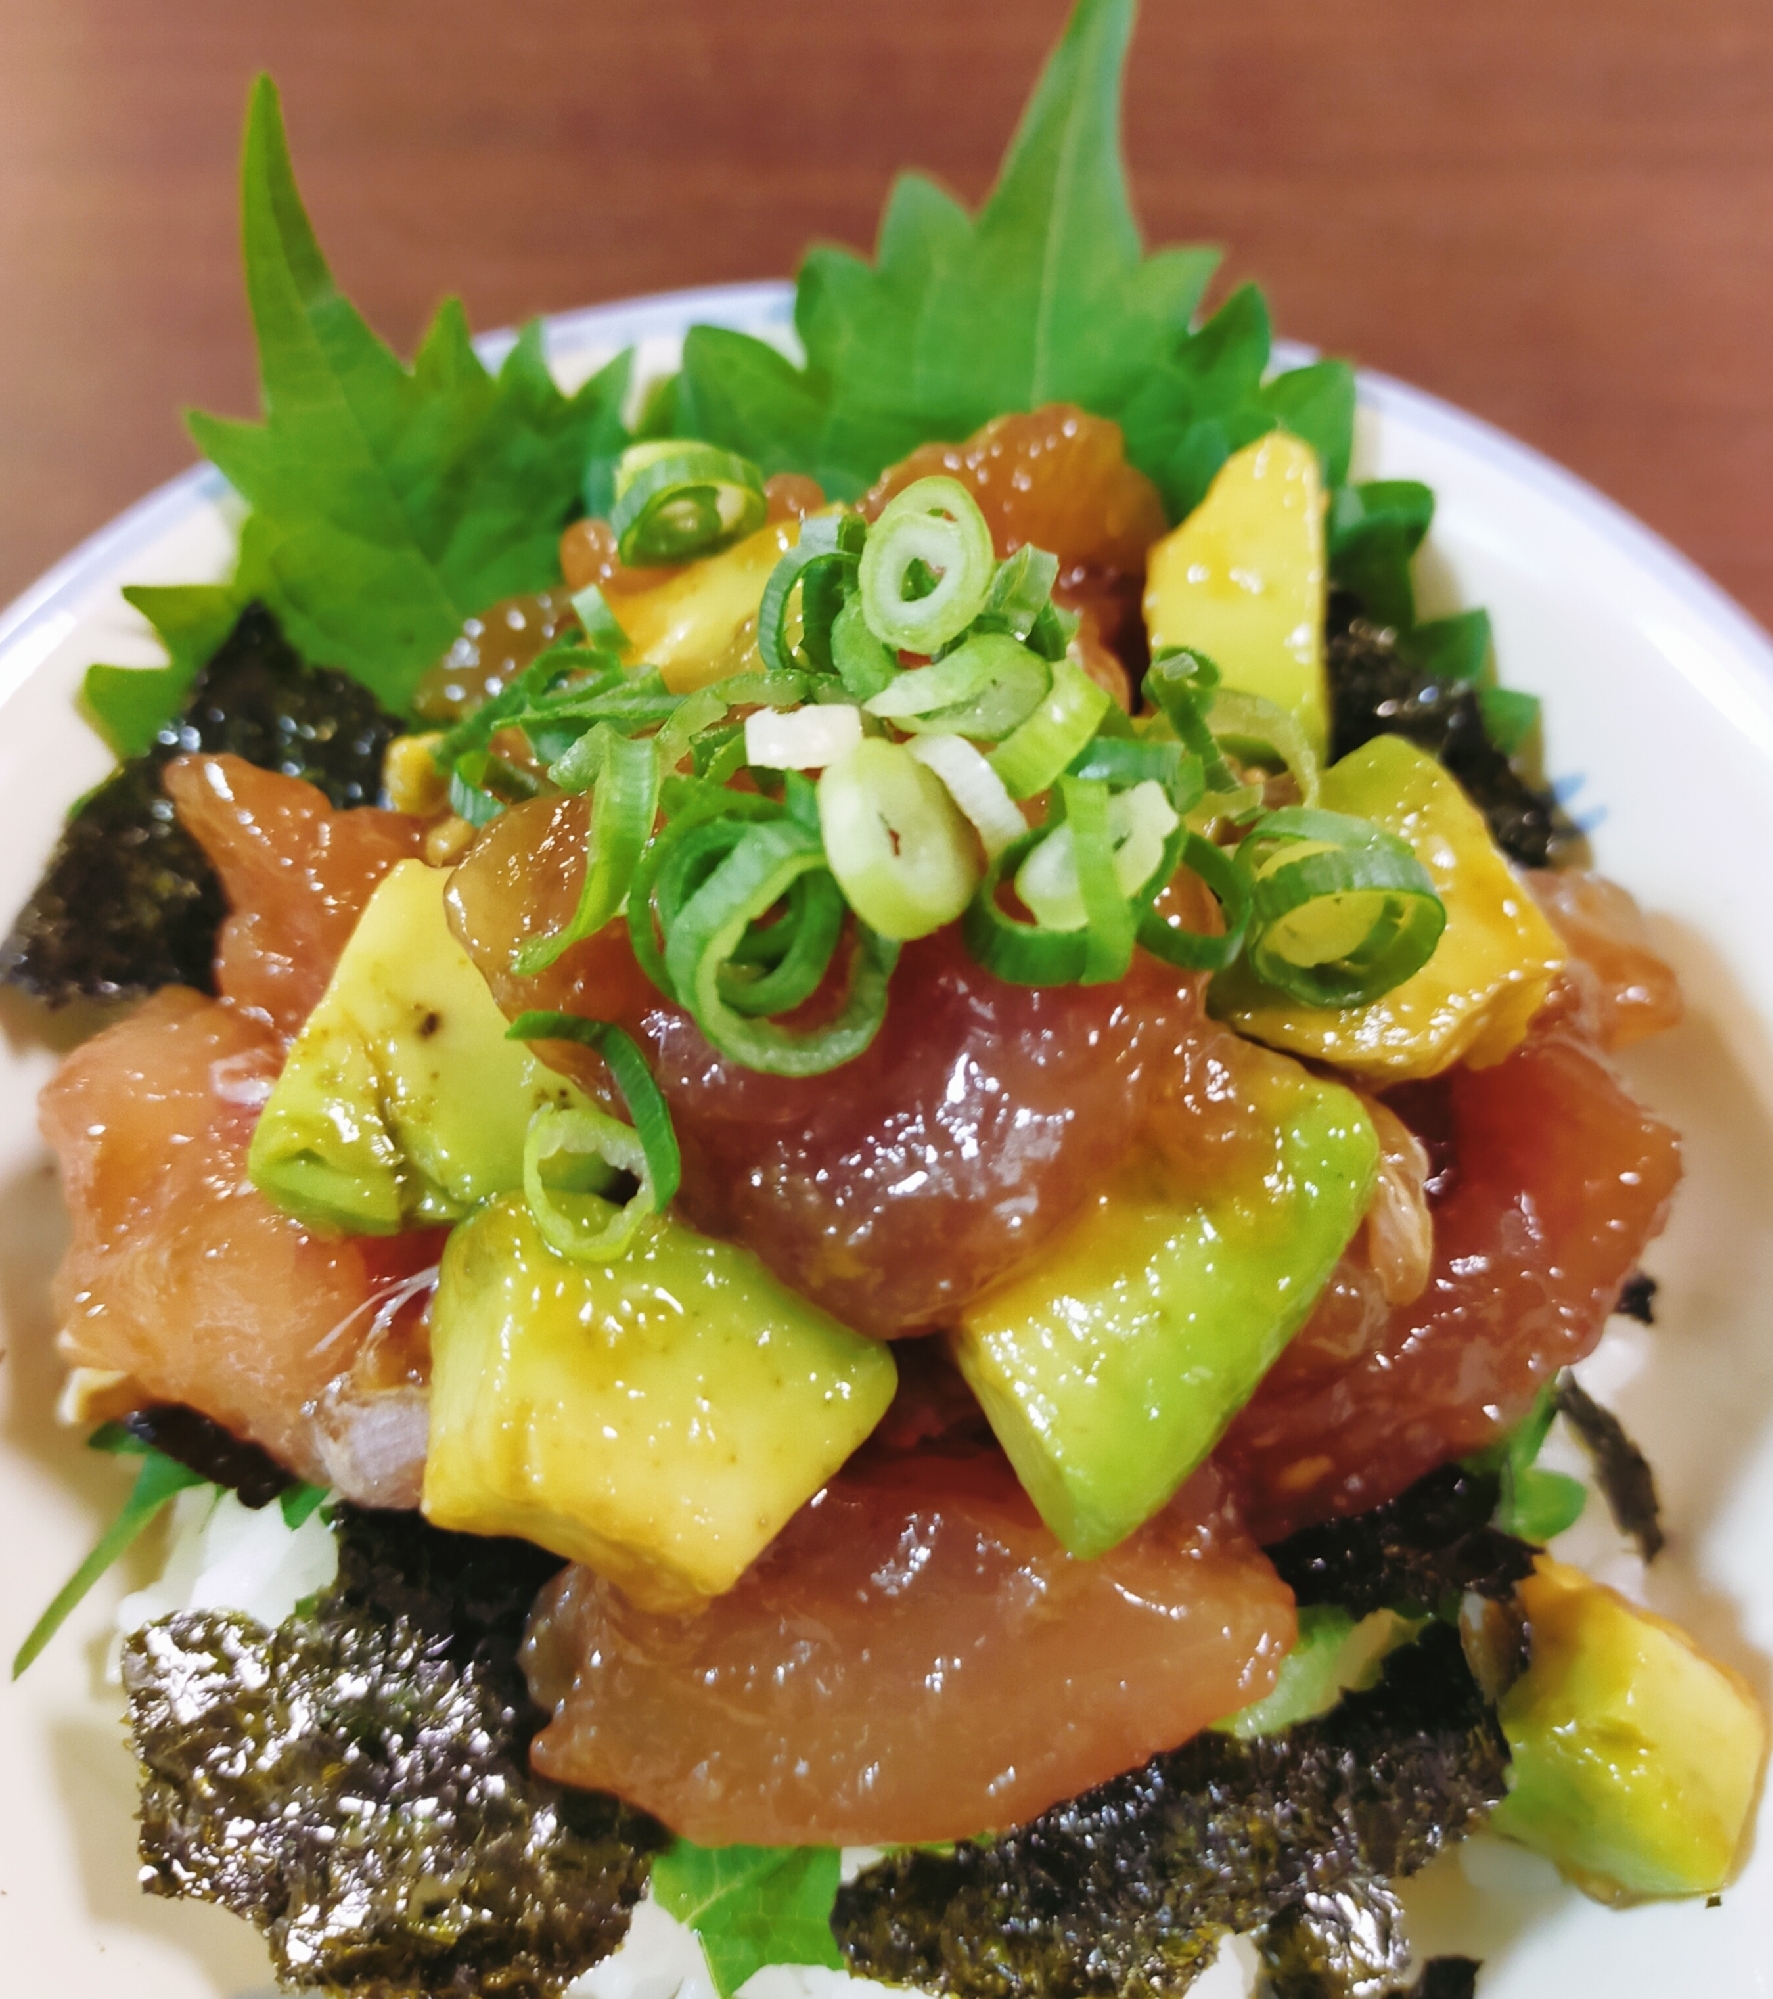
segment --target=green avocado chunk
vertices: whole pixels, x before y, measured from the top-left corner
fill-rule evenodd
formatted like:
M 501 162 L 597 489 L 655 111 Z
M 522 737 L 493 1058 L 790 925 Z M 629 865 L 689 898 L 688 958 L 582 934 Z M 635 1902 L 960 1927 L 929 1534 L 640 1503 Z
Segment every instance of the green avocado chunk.
M 450 926 L 443 901 L 449 874 L 412 859 L 398 863 L 377 887 L 344 950 L 329 987 L 296 1041 L 257 1127 L 248 1157 L 248 1178 L 268 1199 L 312 1228 L 358 1234 L 392 1234 L 405 1226 L 458 1220 L 489 1195 L 520 1188 L 525 1137 L 532 1113 L 545 1103 L 583 1107 L 588 1099 L 522 1045 L 505 1039 L 506 1019 Z
M 953 1338 L 955 1356 L 1028 1493 L 1051 1529 L 1073 1553 L 1091 1558 L 1113 1547 L 1163 1506 L 1210 1450 L 1306 1317 L 1366 1211 L 1378 1171 L 1378 1138 L 1356 1095 L 1285 1058 L 1253 1056 L 1245 1143 L 1234 1160 L 1191 1171 L 1148 1143 L 1035 1263 L 965 1309 Z
M 1545 1557 L 1519 1590 L 1530 1633 L 1531 1663 L 1498 1704 L 1511 1756 L 1508 1794 L 1493 1815 L 1495 1829 L 1548 1855 L 1603 1897 L 1712 1894 L 1726 1884 L 1745 1833 L 1767 1753 L 1767 1720 L 1752 1692 L 1736 1674 L 1705 1655 L 1685 1632 L 1565 1565 Z
M 433 1524 L 466 1532 L 519 1536 L 596 1569 L 646 1608 L 684 1609 L 726 1589 L 874 1429 L 896 1391 L 896 1368 L 889 1347 L 847 1329 L 779 1282 L 753 1254 L 666 1219 L 648 1218 L 629 1254 L 613 1261 L 567 1259 L 548 1245 L 521 1196 L 491 1201 L 451 1235 L 433 1308 L 430 1436 L 421 1506 Z

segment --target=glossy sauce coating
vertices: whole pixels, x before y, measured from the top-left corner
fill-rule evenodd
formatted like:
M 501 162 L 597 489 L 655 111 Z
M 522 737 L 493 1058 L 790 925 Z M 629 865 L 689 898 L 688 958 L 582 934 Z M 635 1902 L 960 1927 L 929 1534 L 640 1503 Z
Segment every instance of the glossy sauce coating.
M 928 1452 L 859 1460 L 803 1509 L 735 1588 L 693 1619 L 643 1614 L 586 1568 L 568 1568 L 539 1600 L 524 1658 L 534 1696 L 554 1717 L 531 1751 L 543 1775 L 620 1794 L 700 1844 L 877 1843 L 951 1839 L 1020 1822 L 1262 1696 L 1296 1631 L 1290 1594 L 1222 1505 L 1216 1476 L 1202 1472 L 1162 1515 L 1103 1560 L 1081 1563 L 1059 1548 L 996 1455 Z
M 929 1329 L 1015 1266 L 1067 1220 L 1133 1141 L 1153 1075 L 1186 1063 L 1200 1040 L 1222 1038 L 1198 1014 L 1196 983 L 1143 958 L 1123 984 L 1035 989 L 1005 985 L 971 962 L 954 929 L 907 947 L 894 974 L 886 1023 L 866 1053 L 831 1076 L 791 1081 L 739 1069 L 712 1049 L 686 1015 L 644 980 L 619 928 L 574 949 L 538 979 L 519 979 L 508 970 L 515 945 L 570 913 L 583 864 L 584 806 L 572 801 L 524 806 L 489 827 L 451 886 L 452 920 L 506 1012 L 541 1006 L 620 1022 L 650 1047 L 684 1155 L 683 1212 L 700 1228 L 751 1247 L 786 1281 L 854 1328 L 888 1338 Z M 601 1065 L 552 1046 L 546 1056 L 596 1088 Z

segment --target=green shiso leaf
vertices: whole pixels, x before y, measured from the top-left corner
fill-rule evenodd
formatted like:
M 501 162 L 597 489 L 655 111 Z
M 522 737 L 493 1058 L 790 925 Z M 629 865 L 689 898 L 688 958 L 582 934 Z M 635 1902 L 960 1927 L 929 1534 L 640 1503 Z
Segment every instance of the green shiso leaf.
M 654 1861 L 652 1876 L 654 1896 L 667 1912 L 696 1931 L 722 1999 L 730 1999 L 755 1971 L 772 1964 L 809 1964 L 841 1969 L 844 1962 L 831 1931 L 831 1916 L 840 1881 L 840 1853 L 835 1847 L 701 1847 L 679 1838 Z
M 249 524 L 250 591 L 269 605 L 299 651 L 342 666 L 392 708 L 405 708 L 419 673 L 447 647 L 467 617 L 497 599 L 557 583 L 557 535 L 574 512 L 588 464 L 617 446 L 628 361 L 622 356 L 570 398 L 560 394 L 546 368 L 539 324 L 526 329 L 494 378 L 475 356 L 459 302 L 442 305 L 409 370 L 339 293 L 313 235 L 293 178 L 275 86 L 262 77 L 252 91 L 243 160 L 244 243 L 248 294 L 259 347 L 266 422 L 257 425 L 193 413 L 193 437 L 255 511 Z M 183 670 L 209 630 L 225 628 L 219 600 L 189 596 L 145 603 Z M 114 687 L 102 686 L 100 712 L 139 732 L 139 704 L 121 717 Z
M 1408 632 L 1415 622 L 1414 592 L 1410 564 L 1431 525 L 1435 499 L 1429 487 L 1412 480 L 1389 480 L 1342 487 L 1333 495 L 1328 522 L 1328 553 L 1333 580 L 1360 596 L 1369 617 L 1377 624 Z
M 678 428 L 744 452 L 768 471 L 810 471 L 836 496 L 851 497 L 920 442 L 965 436 L 996 415 L 1065 400 L 1122 421 L 1131 458 L 1158 481 L 1175 516 L 1195 504 L 1228 452 L 1283 423 L 1322 451 L 1332 483 L 1345 476 L 1353 408 L 1352 375 L 1342 363 L 1320 363 L 1262 386 L 1270 345 L 1266 307 L 1247 287 L 1196 334 L 1188 326 L 1219 253 L 1197 245 L 1145 256 L 1130 204 L 1121 149 L 1120 83 L 1135 11 L 1134 0 L 1081 0 L 1025 111 L 996 185 L 976 218 L 925 177 L 901 176 L 882 218 L 874 263 L 835 247 L 813 249 L 800 270 L 795 319 L 807 364 L 799 369 L 763 341 L 704 327 L 689 335 L 677 397 Z

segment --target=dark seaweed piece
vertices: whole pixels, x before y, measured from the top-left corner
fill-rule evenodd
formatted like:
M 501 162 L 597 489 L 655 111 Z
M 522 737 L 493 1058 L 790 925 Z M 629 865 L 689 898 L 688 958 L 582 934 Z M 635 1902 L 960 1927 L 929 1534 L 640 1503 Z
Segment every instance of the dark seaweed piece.
M 1645 1562 L 1653 1561 L 1666 1543 L 1660 1519 L 1660 1504 L 1653 1472 L 1643 1452 L 1628 1435 L 1616 1416 L 1592 1399 L 1569 1372 L 1559 1376 L 1553 1392 L 1557 1407 L 1576 1434 L 1593 1460 L 1596 1482 L 1621 1533 L 1635 1541 Z
M 1443 1956 L 1430 1960 L 1424 1968 L 1422 1975 L 1408 1995 L 1408 1999 L 1475 1999 L 1481 1961 L 1461 1956 Z
M 376 1999 L 498 1994 L 510 1999 L 546 1999 L 620 1943 L 664 1831 L 609 1796 L 561 1789 L 531 1775 L 526 1749 L 542 1717 L 531 1705 L 515 1654 L 532 1596 L 559 1562 L 525 1543 L 442 1534 L 416 1516 L 342 1511 L 339 1580 L 310 1607 L 273 1632 L 238 1614 L 184 1613 L 151 1625 L 127 1642 L 123 1671 L 143 1779 L 141 1852 L 149 1891 L 222 1903 L 264 1931 L 282 1981 Z
M 1646 1326 L 1655 1324 L 1654 1301 L 1658 1288 L 1658 1281 L 1640 1270 L 1627 1280 L 1620 1293 L 1615 1309 L 1618 1314 L 1629 1317 Z
M 221 1425 L 186 1405 L 162 1404 L 132 1412 L 122 1420 L 130 1435 L 197 1473 L 203 1479 L 233 1491 L 248 1509 L 261 1509 L 297 1483 L 295 1477 L 260 1447 L 235 1437 Z
M 1452 1610 L 1467 1591 L 1496 1600 L 1511 1598 L 1516 1584 L 1531 1573 L 1536 1549 L 1490 1524 L 1500 1496 L 1499 1475 L 1449 1463 L 1424 1477 L 1395 1499 L 1355 1517 L 1306 1528 L 1266 1551 L 1301 1605 L 1338 1604 L 1357 1618 L 1383 1608 L 1431 1613 Z
M 1391 1655 L 1378 1688 L 1350 1695 L 1327 1717 L 1249 1743 L 1213 1731 L 994 1840 L 962 1843 L 949 1852 L 896 1852 L 839 1892 L 833 1927 L 853 1971 L 976 1999 L 1154 1999 L 1183 1992 L 1211 1960 L 1224 1934 L 1271 1924 L 1308 1895 L 1412 1873 L 1468 1829 L 1502 1796 L 1507 1752 L 1492 1711 L 1482 1700 L 1453 1631 L 1437 1623 L 1417 1643 Z
M 165 763 L 186 752 L 228 753 L 313 783 L 340 809 L 372 802 L 379 792 L 383 753 L 400 726 L 360 684 L 339 672 L 307 665 L 285 640 L 268 611 L 254 603 L 194 682 L 179 717 L 163 729 L 153 749 L 123 765 L 76 808 L 34 892 L 0 951 L 0 978 L 54 1007 L 77 998 L 102 1001 L 137 996 L 176 982 L 212 992 L 215 933 L 226 911 L 220 884 L 200 846 L 180 826 L 159 781 Z
M 1326 1890 L 1310 1889 L 1257 1933 L 1256 1942 L 1265 1977 L 1264 1999 L 1374 1999 L 1400 1991 L 1399 1981 L 1408 1971 L 1411 1955 L 1401 1903 L 1388 1882 L 1363 1878 Z
M 1552 866 L 1579 835 L 1550 792 L 1534 786 L 1488 737 L 1474 686 L 1439 680 L 1410 662 L 1398 648 L 1396 632 L 1365 619 L 1358 599 L 1344 590 L 1332 595 L 1326 629 L 1326 657 L 1332 712 L 1331 757 L 1340 758 L 1381 732 L 1400 734 L 1432 753 L 1457 780 L 1485 816 L 1494 840 L 1512 859 L 1527 867 Z

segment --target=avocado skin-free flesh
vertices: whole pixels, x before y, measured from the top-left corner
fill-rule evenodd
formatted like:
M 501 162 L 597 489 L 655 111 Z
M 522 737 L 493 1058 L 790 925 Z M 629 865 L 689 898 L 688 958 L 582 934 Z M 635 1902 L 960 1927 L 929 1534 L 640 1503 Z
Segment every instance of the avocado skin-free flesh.
M 431 1425 L 422 1507 L 434 1524 L 466 1532 L 520 1536 L 598 1570 L 648 1609 L 681 1609 L 726 1589 L 875 1427 L 897 1387 L 890 1348 L 850 1331 L 778 1282 L 752 1254 L 671 1221 L 647 1221 L 630 1254 L 611 1262 L 569 1260 L 547 1246 L 521 1197 L 500 1197 L 451 1234 L 433 1307 Z
M 1154 1149 L 1144 1149 L 1037 1263 L 968 1308 L 953 1339 L 955 1357 L 1042 1517 L 1071 1552 L 1088 1558 L 1111 1548 L 1162 1507 L 1206 1455 L 1305 1319 L 1368 1207 L 1377 1172 L 1378 1143 L 1371 1123 L 1354 1094 L 1278 1057 L 1266 1070 L 1258 1101 L 1272 1128 L 1273 1144 L 1228 1184 L 1183 1190 Z
M 1499 1716 L 1511 1753 L 1508 1795 L 1493 1815 L 1494 1828 L 1548 1855 L 1588 1884 L 1642 1896 L 1697 1895 L 1723 1888 L 1742 1840 L 1767 1752 L 1767 1721 L 1750 1689 L 1734 1673 L 1702 1654 L 1685 1632 L 1567 1566 L 1542 1557 L 1536 1574 L 1521 1585 L 1520 1598 L 1531 1636 L 1531 1664 L 1500 1701 Z
M 413 859 L 396 865 L 375 891 L 347 945 L 329 987 L 298 1038 L 256 1128 L 247 1166 L 252 1182 L 269 1200 L 310 1226 L 359 1234 L 389 1234 L 411 1224 L 458 1220 L 483 1198 L 521 1186 L 525 1136 L 533 1111 L 544 1105 L 583 1107 L 588 1101 L 577 1088 L 542 1064 L 527 1046 L 507 1040 L 505 1017 L 446 920 L 447 873 Z

